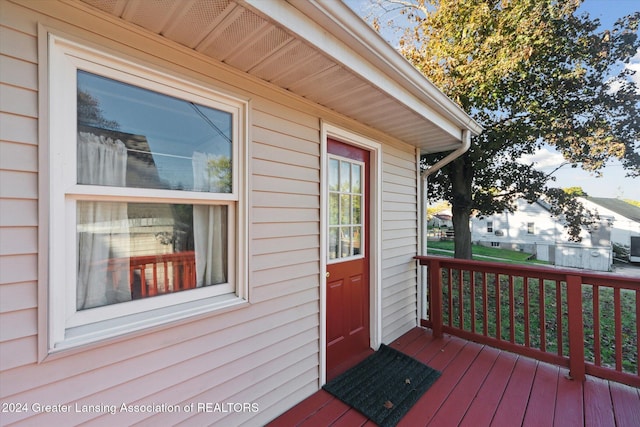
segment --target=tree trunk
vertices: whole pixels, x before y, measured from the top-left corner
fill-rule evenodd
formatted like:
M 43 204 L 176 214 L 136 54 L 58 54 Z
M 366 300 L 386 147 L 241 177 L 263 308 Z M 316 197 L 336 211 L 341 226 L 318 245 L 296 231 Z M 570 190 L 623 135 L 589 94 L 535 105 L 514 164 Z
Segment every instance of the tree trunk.
M 469 212 L 461 209 L 452 208 L 453 212 L 454 244 L 454 257 L 460 259 L 472 259 L 471 240 L 471 235 L 469 225 Z
M 452 217 L 454 232 L 454 257 L 460 259 L 472 259 L 471 241 L 470 220 L 472 201 L 472 190 L 473 168 L 466 154 L 450 163 L 448 169 L 448 173 L 452 187 Z

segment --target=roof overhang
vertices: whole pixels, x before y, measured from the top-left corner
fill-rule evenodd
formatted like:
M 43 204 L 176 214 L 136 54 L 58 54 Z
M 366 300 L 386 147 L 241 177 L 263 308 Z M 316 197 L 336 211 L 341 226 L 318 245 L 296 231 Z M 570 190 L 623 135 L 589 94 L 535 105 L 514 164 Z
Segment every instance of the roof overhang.
M 483 129 L 460 108 L 440 91 L 406 60 L 375 31 L 342 2 L 331 0 L 171 0 L 154 2 L 130 0 L 82 0 L 87 4 L 203 54 L 344 115 L 419 148 L 422 154 L 453 150 L 462 147 L 464 133 L 479 134 Z

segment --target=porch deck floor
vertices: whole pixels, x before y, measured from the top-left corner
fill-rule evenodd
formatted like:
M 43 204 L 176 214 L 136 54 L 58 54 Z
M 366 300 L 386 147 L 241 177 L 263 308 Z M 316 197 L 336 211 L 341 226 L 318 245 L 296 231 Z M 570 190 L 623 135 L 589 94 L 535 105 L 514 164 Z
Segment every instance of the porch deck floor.
M 430 330 L 415 328 L 396 340 L 391 346 L 441 371 L 442 375 L 400 422 L 398 426 L 565 426 L 640 426 L 640 389 L 588 376 L 584 383 L 567 379 L 567 369 L 447 335 L 439 339 L 434 339 Z M 270 423 L 271 427 L 292 426 L 375 426 L 372 421 L 324 391 L 320 390 Z

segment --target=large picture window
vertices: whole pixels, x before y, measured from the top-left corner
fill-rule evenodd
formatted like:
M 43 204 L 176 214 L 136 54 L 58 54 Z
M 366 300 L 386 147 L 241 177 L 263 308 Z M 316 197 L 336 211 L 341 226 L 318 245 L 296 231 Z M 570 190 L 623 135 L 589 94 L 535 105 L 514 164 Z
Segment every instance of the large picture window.
M 50 43 L 50 76 L 57 84 L 50 87 L 50 169 L 51 181 L 50 286 L 51 348 L 57 348 L 93 340 L 145 326 L 236 303 L 242 300 L 243 290 L 238 281 L 242 274 L 240 251 L 242 247 L 242 193 L 246 103 L 183 80 L 147 69 L 117 58 L 94 52 L 53 36 Z M 63 243 L 64 252 L 53 248 Z

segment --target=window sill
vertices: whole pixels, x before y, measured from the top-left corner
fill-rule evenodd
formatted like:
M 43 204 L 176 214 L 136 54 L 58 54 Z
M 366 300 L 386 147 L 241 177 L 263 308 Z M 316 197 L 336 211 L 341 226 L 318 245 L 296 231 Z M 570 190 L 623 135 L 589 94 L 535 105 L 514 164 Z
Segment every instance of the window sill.
M 131 338 L 132 334 L 141 333 L 147 333 L 152 329 L 164 328 L 176 326 L 176 323 L 183 321 L 192 321 L 201 316 L 211 315 L 248 306 L 248 301 L 233 294 L 227 294 L 165 307 L 90 324 L 66 329 L 65 340 L 57 343 L 49 350 L 49 356 L 94 344 L 105 344 L 105 341 L 114 342 L 120 339 Z

